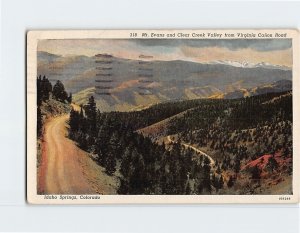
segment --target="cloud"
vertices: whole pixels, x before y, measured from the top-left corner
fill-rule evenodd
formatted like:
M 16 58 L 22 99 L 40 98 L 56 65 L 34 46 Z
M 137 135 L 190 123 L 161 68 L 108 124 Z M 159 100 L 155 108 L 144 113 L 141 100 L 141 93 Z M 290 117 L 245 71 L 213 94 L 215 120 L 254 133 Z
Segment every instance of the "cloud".
M 292 47 L 292 39 L 142 39 L 142 40 L 138 39 L 134 41 L 139 45 L 146 46 L 151 46 L 157 47 L 155 46 L 166 47 L 177 47 L 186 46 L 195 48 L 210 47 L 220 47 L 226 48 L 230 50 L 247 49 L 249 48 L 258 51 L 269 51 L 284 50 Z
M 197 62 L 209 62 L 219 60 L 246 61 L 255 63 L 266 62 L 276 65 L 283 65 L 291 67 L 293 63 L 291 43 L 291 39 L 236 39 L 234 40 L 216 39 L 153 39 L 73 39 L 61 39 L 57 40 L 40 40 L 38 44 L 38 51 L 45 51 L 53 54 L 64 55 L 78 55 L 93 56 L 99 53 L 107 53 L 120 58 L 129 59 L 138 59 L 141 54 L 149 56 L 153 56 L 153 60 L 181 60 Z

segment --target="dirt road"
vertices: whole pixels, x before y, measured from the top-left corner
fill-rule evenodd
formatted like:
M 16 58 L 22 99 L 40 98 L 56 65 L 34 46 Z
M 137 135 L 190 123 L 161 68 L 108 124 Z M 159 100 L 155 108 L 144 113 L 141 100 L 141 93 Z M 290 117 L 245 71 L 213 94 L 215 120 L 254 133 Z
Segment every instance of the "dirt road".
M 98 194 L 96 193 L 105 194 L 113 194 L 115 189 L 112 184 L 115 183 L 113 177 L 109 177 L 104 173 L 104 169 L 95 163 L 88 155 L 88 154 L 76 146 L 74 142 L 66 137 L 67 135 L 66 123 L 70 115 L 66 114 L 61 116 L 49 119 L 45 125 L 44 141 L 42 147 L 42 159 L 38 173 L 38 192 L 42 194 Z
M 207 154 L 199 149 L 191 145 L 185 143 L 181 143 L 184 147 L 189 148 L 197 152 L 206 157 L 210 160 L 210 164 L 213 165 L 215 164 L 215 162 L 212 158 L 212 157 Z M 171 139 L 170 134 L 167 138 L 167 139 L 169 142 L 173 142 L 175 141 Z

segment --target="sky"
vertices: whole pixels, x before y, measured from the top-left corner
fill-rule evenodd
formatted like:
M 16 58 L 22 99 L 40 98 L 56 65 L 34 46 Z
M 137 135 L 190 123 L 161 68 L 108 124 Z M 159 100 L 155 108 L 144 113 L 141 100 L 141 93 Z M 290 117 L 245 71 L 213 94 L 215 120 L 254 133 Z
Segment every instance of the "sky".
M 107 53 L 117 57 L 132 59 L 138 59 L 141 54 L 149 56 L 153 56 L 153 60 L 181 60 L 205 63 L 212 62 L 220 60 L 255 63 L 265 62 L 271 64 L 292 67 L 292 44 L 291 39 L 201 39 L 122 39 L 65 39 L 55 40 L 40 40 L 38 44 L 38 51 L 43 51 L 63 56 L 76 55 L 94 56 L 99 53 Z

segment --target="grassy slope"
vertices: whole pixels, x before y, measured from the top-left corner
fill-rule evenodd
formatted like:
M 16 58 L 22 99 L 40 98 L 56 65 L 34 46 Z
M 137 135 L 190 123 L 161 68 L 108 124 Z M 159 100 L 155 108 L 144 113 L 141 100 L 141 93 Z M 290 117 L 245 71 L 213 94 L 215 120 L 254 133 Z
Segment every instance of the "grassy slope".
M 143 136 L 152 138 L 153 139 L 158 139 L 161 137 L 168 136 L 166 135 L 169 123 L 172 119 L 177 118 L 183 117 L 186 112 L 191 110 L 193 109 L 190 109 L 179 113 L 175 115 L 158 122 L 151 125 L 138 130 L 137 131 L 137 132 L 142 134 Z

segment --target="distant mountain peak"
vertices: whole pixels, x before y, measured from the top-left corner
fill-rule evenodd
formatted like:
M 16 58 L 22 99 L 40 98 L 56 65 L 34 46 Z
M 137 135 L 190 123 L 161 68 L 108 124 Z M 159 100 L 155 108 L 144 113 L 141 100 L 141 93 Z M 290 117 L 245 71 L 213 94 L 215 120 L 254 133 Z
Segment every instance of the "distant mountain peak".
M 62 56 L 54 54 L 44 51 L 39 51 L 38 50 L 37 55 L 39 59 L 44 59 L 42 58 L 47 59 L 53 59 L 61 57 Z
M 260 68 L 273 69 L 290 70 L 291 70 L 291 68 L 286 66 L 277 65 L 266 62 L 255 63 L 251 63 L 246 61 L 239 61 L 221 60 L 217 60 L 215 61 L 207 63 L 210 64 L 216 64 L 232 66 L 236 67 L 245 68 Z

